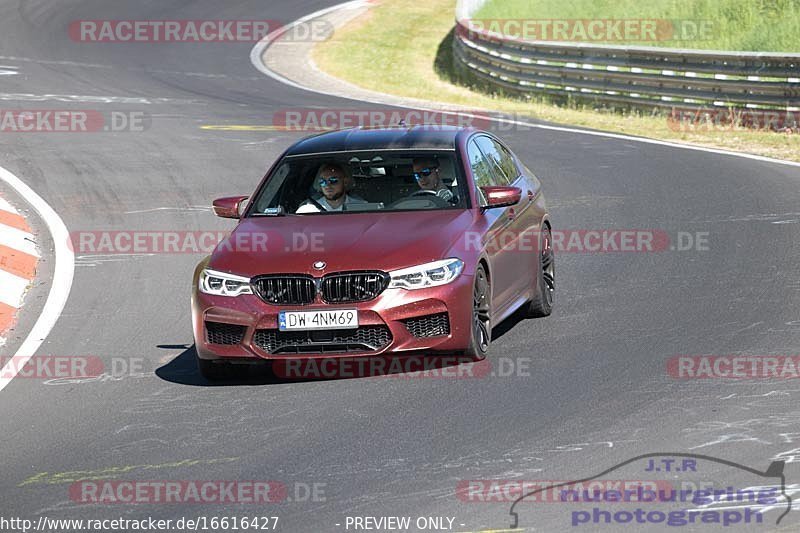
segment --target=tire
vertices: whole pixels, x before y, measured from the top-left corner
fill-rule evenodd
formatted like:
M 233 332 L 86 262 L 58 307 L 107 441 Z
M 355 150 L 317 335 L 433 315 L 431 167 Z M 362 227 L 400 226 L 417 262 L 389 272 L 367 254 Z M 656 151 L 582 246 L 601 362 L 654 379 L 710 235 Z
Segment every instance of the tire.
M 216 361 L 197 358 L 198 367 L 201 375 L 208 381 L 220 381 L 231 377 L 229 365 L 224 363 L 216 363 Z
M 527 313 L 529 317 L 544 317 L 549 316 L 552 312 L 554 298 L 555 284 L 554 253 L 552 243 L 552 236 L 550 228 L 545 225 L 542 230 L 542 241 L 539 249 L 541 250 L 537 272 L 536 283 L 536 293 L 533 298 L 529 303 Z
M 487 356 L 491 340 L 491 290 L 489 278 L 483 265 L 478 265 L 475 274 L 475 281 L 473 292 L 472 312 L 470 319 L 470 343 L 466 351 L 466 355 L 476 360 L 482 360 Z

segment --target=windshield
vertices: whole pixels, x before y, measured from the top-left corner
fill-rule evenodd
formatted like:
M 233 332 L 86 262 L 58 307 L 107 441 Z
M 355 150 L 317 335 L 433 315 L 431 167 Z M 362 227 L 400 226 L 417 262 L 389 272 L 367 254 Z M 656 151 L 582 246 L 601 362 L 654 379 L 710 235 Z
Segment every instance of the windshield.
M 291 156 L 284 158 L 258 193 L 247 216 L 258 216 L 282 214 L 304 215 L 341 214 L 357 212 L 463 209 L 468 207 L 468 196 L 464 178 L 455 159 L 455 151 L 398 152 L 346 152 L 309 156 Z

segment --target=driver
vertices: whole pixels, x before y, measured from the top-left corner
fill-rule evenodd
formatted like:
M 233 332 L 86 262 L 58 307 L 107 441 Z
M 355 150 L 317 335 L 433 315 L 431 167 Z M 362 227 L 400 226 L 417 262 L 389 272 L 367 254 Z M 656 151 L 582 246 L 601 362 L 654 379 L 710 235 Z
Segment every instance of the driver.
M 322 193 L 322 197 L 309 199 L 298 208 L 296 213 L 307 213 L 320 212 L 319 206 L 326 211 L 342 211 L 344 205 L 366 203 L 365 200 L 347 194 L 355 185 L 353 177 L 347 174 L 344 168 L 337 163 L 329 162 L 321 165 L 318 171 L 313 185 L 314 189 Z
M 413 169 L 413 175 L 422 191 L 430 191 L 446 201 L 455 202 L 455 196 L 451 190 L 445 185 L 440 176 L 440 169 L 438 160 L 434 158 L 425 157 L 421 158 L 416 158 L 412 161 Z

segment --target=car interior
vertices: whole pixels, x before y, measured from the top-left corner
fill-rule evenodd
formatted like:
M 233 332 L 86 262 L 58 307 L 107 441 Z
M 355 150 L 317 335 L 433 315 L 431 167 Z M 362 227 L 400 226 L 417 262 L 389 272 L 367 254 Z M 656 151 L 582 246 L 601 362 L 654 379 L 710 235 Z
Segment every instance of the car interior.
M 465 207 L 464 195 L 460 188 L 452 155 L 438 155 L 437 159 L 443 183 L 457 196 L 454 202 L 447 202 L 433 195 L 413 195 L 421 191 L 413 175 L 413 159 L 420 154 L 385 155 L 368 153 L 334 158 L 300 158 L 291 161 L 289 172 L 277 171 L 272 178 L 282 181 L 277 191 L 271 183 L 262 191 L 262 198 L 257 201 L 257 211 L 282 206 L 285 212 L 292 213 L 310 198 L 319 199 L 322 195 L 315 185 L 320 164 L 334 162 L 347 169 L 354 181 L 354 186 L 348 191 L 349 195 L 364 200 L 366 204 L 349 204 L 344 209 L 350 211 L 363 211 L 421 209 L 436 209 L 458 207 Z

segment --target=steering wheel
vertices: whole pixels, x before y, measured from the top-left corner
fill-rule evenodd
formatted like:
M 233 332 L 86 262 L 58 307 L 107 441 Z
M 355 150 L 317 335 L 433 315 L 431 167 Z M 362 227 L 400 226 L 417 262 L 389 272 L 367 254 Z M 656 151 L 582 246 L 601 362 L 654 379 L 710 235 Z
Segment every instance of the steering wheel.
M 426 200 L 430 200 L 434 203 L 436 207 L 450 207 L 452 204 L 446 200 L 437 195 L 436 191 L 428 190 L 418 190 L 408 196 L 406 200 L 410 200 L 415 197 L 425 197 Z M 401 200 L 394 203 L 398 204 L 403 201 Z
M 308 197 L 308 201 L 317 208 L 318 208 L 320 212 L 326 212 L 326 209 L 316 200 L 312 197 Z
M 418 196 L 433 195 L 437 199 L 441 201 L 438 205 L 441 206 L 452 206 L 458 204 L 458 200 L 457 196 L 453 195 L 451 199 L 447 200 L 439 196 L 436 191 L 428 190 L 422 190 L 416 191 L 409 196 L 411 197 Z

